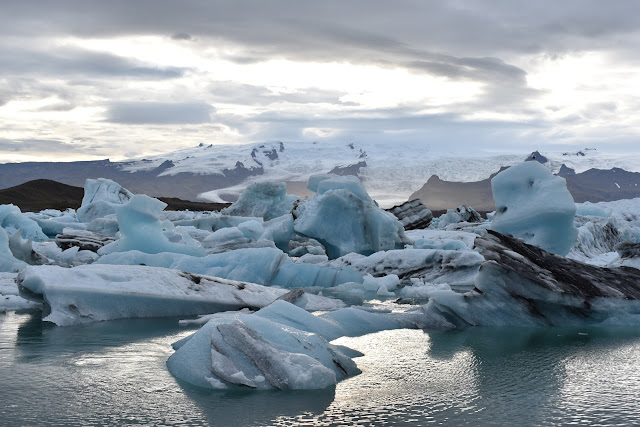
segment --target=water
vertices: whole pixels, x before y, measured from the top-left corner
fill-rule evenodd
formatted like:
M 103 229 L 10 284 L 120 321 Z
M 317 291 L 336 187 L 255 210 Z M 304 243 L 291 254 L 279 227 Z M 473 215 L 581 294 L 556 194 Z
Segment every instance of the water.
M 341 382 L 333 389 L 311 392 L 226 392 L 202 390 L 180 383 L 168 373 L 164 363 L 172 352 L 170 343 L 193 331 L 178 326 L 176 319 L 155 319 L 118 321 L 63 328 L 41 323 L 39 315 L 9 313 L 0 317 L 0 425 L 117 425 L 130 424 L 153 425 L 421 425 L 434 424 L 469 425 L 640 425 L 640 332 L 637 328 L 599 329 L 472 329 L 460 332 L 425 332 L 413 330 L 386 331 L 359 338 L 342 338 L 337 342 L 362 351 L 366 355 L 355 360 L 364 373 Z

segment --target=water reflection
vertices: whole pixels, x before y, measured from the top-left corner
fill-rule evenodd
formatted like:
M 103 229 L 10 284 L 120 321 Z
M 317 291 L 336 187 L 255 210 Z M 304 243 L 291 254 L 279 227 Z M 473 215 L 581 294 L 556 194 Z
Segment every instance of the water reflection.
M 272 425 L 274 421 L 280 417 L 296 417 L 300 416 L 313 418 L 323 414 L 335 398 L 335 387 L 323 390 L 306 391 L 223 391 L 205 390 L 180 382 L 180 384 L 187 395 L 200 409 L 208 424 L 218 426 L 253 426 Z
M 62 328 L 41 322 L 39 315 L 11 314 L 0 315 L 0 382 L 4 389 L 0 396 L 0 425 L 83 425 L 136 423 L 149 425 L 168 424 L 199 425 L 343 425 L 347 424 L 380 425 L 447 423 L 454 425 L 528 425 L 577 424 L 628 425 L 637 423 L 637 397 L 640 393 L 640 332 L 637 328 L 525 329 L 501 328 L 480 328 L 447 332 L 407 330 L 386 331 L 357 338 L 344 338 L 337 341 L 366 354 L 355 360 L 363 374 L 347 379 L 329 390 L 301 392 L 210 391 L 180 383 L 168 373 L 164 362 L 172 352 L 170 343 L 190 333 L 173 319 L 125 320 Z

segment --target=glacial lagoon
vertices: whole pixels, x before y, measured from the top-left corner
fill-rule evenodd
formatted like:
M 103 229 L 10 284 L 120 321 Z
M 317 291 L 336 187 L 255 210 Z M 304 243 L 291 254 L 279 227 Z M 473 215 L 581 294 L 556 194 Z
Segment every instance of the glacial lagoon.
M 640 330 L 636 328 L 473 328 L 457 331 L 390 330 L 353 338 L 341 338 L 333 342 L 361 351 L 365 355 L 354 359 L 362 373 L 321 391 L 221 391 L 200 389 L 175 379 L 166 368 L 166 360 L 173 352 L 171 343 L 197 330 L 179 325 L 176 318 L 121 320 L 66 327 L 58 327 L 41 321 L 40 313 L 14 313 L 0 314 L 0 424 L 8 426 L 27 425 L 217 425 L 222 426 L 311 425 L 632 425 L 640 423 Z

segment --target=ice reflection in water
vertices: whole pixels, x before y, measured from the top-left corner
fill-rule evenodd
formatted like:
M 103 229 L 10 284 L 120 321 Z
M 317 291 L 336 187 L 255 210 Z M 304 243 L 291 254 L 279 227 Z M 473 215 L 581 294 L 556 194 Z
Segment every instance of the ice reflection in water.
M 0 425 L 172 424 L 195 425 L 288 425 L 298 423 L 309 425 L 384 425 L 444 423 L 455 425 L 528 425 L 573 424 L 628 425 L 638 423 L 637 397 L 640 393 L 640 332 L 635 329 L 472 329 L 460 332 L 387 331 L 359 338 L 342 338 L 338 342 L 366 353 L 357 362 L 364 373 L 340 383 L 334 389 L 310 392 L 207 391 L 179 383 L 166 371 L 165 361 L 172 352 L 170 343 L 190 332 L 177 326 L 175 319 L 154 319 L 108 322 L 77 327 L 61 328 L 43 324 L 37 316 L 9 314 L 0 317 Z

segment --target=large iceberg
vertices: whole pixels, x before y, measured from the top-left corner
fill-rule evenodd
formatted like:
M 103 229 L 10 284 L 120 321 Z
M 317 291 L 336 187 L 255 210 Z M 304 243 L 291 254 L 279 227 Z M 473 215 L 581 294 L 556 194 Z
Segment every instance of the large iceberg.
M 342 309 L 319 316 L 313 315 L 285 301 L 277 301 L 254 314 L 224 313 L 213 318 L 195 334 L 173 345 L 178 348 L 166 363 L 170 372 L 180 379 L 201 387 L 222 389 L 230 388 L 277 389 L 322 389 L 333 385 L 340 380 L 360 372 L 353 361 L 346 354 L 357 354 L 352 350 L 333 345 L 328 342 L 341 336 L 355 336 L 382 330 L 410 326 L 395 319 L 391 313 L 371 313 L 356 309 Z
M 114 213 L 117 206 L 127 203 L 133 196 L 131 192 L 110 179 L 99 178 L 97 179 L 86 179 L 84 189 L 84 196 L 81 205 L 76 214 L 79 221 L 86 223 L 98 218 L 102 218 L 110 214 Z
M 153 254 L 149 254 L 138 251 L 115 252 L 103 256 L 95 262 L 99 264 L 128 265 L 144 265 L 169 268 L 199 274 L 204 274 L 234 280 L 246 281 L 268 286 L 293 287 L 332 287 L 343 283 L 354 282 L 362 283 L 364 276 L 349 265 L 331 266 L 300 264 L 296 263 L 278 248 L 250 248 L 240 249 L 198 257 L 168 252 Z
M 606 324 L 611 325 L 621 325 L 640 324 L 640 271 L 633 268 L 602 268 L 582 263 L 552 254 L 514 238 L 490 230 L 488 235 L 475 240 L 486 260 L 475 279 L 475 288 L 470 292 L 462 294 L 447 290 L 436 290 L 429 295 L 431 299 L 425 309 L 431 319 L 441 318 L 433 325 L 446 327 L 485 326 L 570 326 Z
M 511 167 L 497 174 L 491 181 L 493 195 L 497 210 L 490 225 L 493 230 L 516 237 L 558 255 L 566 255 L 574 244 L 577 236 L 577 231 L 573 223 L 576 209 L 573 199 L 566 187 L 565 179 L 554 175 L 545 167 L 537 162 L 529 161 Z
M 323 243 L 330 258 L 336 258 L 354 252 L 367 255 L 375 252 L 403 247 L 408 241 L 405 236 L 403 226 L 394 215 L 379 208 L 369 196 L 357 177 L 349 176 L 338 177 L 327 175 L 315 180 L 309 180 L 309 188 L 316 189 L 316 194 L 298 205 L 294 211 L 294 231 Z
M 156 267 L 119 265 L 116 269 L 110 266 L 93 264 L 69 268 L 54 266 L 27 267 L 16 277 L 21 297 L 44 304 L 44 314 L 43 319 L 61 326 L 82 323 L 125 318 L 152 317 L 185 316 L 246 308 L 257 309 L 265 306 L 286 294 L 288 290 L 262 286 L 251 283 L 228 280 Z M 321 297 L 308 296 L 305 307 L 310 297 L 314 301 Z

